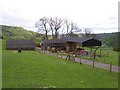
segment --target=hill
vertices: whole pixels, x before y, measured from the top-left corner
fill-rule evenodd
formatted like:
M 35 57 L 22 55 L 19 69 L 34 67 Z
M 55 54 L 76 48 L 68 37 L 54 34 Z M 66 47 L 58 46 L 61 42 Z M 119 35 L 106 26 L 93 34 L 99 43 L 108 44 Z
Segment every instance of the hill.
M 103 39 L 109 38 L 109 37 L 118 35 L 118 32 L 113 32 L 115 33 L 103 33 L 95 34 L 97 38 L 102 40 Z
M 108 47 L 112 47 L 114 49 L 112 50 L 119 51 L 120 51 L 119 43 L 120 41 L 119 36 L 120 38 L 120 32 L 117 32 L 113 33 L 106 33 L 96 34 L 96 37 L 102 41 L 103 45 L 107 45 Z
M 12 26 L 0 25 L 0 26 L 2 29 L 2 35 L 0 35 L 1 38 L 6 39 L 29 39 L 33 40 L 37 42 L 40 41 L 43 36 L 43 35 L 36 32 L 30 31 L 23 28 L 22 27 Z

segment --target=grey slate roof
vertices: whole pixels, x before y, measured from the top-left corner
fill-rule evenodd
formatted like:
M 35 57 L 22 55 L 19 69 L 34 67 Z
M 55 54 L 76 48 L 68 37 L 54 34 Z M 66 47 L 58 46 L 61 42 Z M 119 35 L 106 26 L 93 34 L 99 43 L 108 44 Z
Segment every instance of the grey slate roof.
M 65 37 L 67 38 L 55 39 L 50 39 L 52 40 L 46 39 L 42 40 L 42 43 L 62 43 L 71 42 L 82 43 L 88 40 L 93 39 L 91 38 L 79 38 L 69 37 Z
M 28 44 L 26 45 L 30 44 L 34 45 L 35 43 L 31 40 L 7 40 L 6 43 L 9 44 Z

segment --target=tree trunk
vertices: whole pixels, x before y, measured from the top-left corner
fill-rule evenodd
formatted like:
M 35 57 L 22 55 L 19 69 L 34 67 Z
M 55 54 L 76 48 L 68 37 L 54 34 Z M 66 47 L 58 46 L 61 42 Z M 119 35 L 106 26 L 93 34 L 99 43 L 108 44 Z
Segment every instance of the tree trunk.
M 52 39 L 54 39 L 53 29 L 52 32 Z
M 48 39 L 48 36 L 46 31 L 45 34 L 45 39 Z
M 55 32 L 55 37 L 53 38 L 58 39 L 58 34 L 56 29 Z

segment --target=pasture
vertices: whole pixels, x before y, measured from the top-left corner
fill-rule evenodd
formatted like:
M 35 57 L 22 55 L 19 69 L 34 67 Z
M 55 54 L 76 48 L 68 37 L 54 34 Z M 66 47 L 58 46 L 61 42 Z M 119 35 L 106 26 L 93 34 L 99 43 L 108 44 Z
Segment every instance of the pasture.
M 117 52 L 110 49 L 112 48 L 105 48 L 107 49 L 103 49 L 102 51 L 102 55 L 103 56 L 99 57 L 98 56 L 94 59 L 87 56 L 81 56 L 83 55 L 79 56 L 81 55 L 77 55 L 77 58 L 81 58 L 87 60 L 93 61 L 93 60 L 97 62 L 105 63 L 106 64 L 110 64 L 111 61 L 113 65 L 119 66 L 120 66 L 120 65 L 118 65 L 118 60 L 119 52 Z M 66 56 L 69 54 L 65 53 L 58 52 L 58 53 L 61 57 L 62 54 L 62 56 Z M 85 50 L 90 50 L 87 48 L 85 48 Z M 99 50 L 98 49 L 97 54 L 99 54 Z
M 113 51 L 110 47 L 102 48 L 104 47 L 100 48 L 103 50 L 101 52 L 103 53 L 101 55 L 103 56 L 99 57 L 98 56 L 94 59 L 88 58 L 90 57 L 82 56 L 83 59 L 90 60 L 95 60 L 96 62 L 107 63 L 105 64 L 110 64 L 111 61 L 113 65 L 117 65 L 118 67 L 118 56 L 119 52 Z M 97 50 L 97 54 L 99 54 L 99 50 Z M 90 49 L 88 48 L 84 48 L 88 50 Z M 93 48 L 93 50 L 94 50 L 94 49 Z
M 18 53 L 15 51 L 8 51 L 4 50 L 3 53 L 3 80 L 2 85 L 3 83 L 3 88 L 42 88 L 46 87 L 53 88 L 117 88 L 118 86 L 118 74 L 113 72 L 111 74 L 107 71 L 96 68 L 93 69 L 91 66 L 85 65 L 81 65 L 77 63 L 73 63 L 73 62 L 62 59 L 56 57 L 45 55 L 44 54 L 33 51 L 23 51 L 22 53 Z
M 52 56 L 45 55 L 41 53 L 39 53 L 35 51 L 24 51 L 21 53 L 17 53 L 17 51 L 13 50 L 5 50 L 5 42 L 3 41 L 2 60 L 2 87 L 5 88 L 118 88 L 118 73 L 112 72 L 110 75 L 109 71 L 96 68 L 93 69 L 91 66 L 77 63 L 56 57 Z

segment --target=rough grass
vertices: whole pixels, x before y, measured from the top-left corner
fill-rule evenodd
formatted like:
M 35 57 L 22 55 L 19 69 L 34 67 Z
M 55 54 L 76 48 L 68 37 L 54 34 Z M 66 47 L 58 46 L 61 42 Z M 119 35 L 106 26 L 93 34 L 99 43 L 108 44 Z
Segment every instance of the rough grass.
M 46 55 L 33 51 L 23 51 L 22 53 L 18 53 L 15 51 L 9 51 L 3 50 L 3 88 L 24 88 L 43 88 L 47 87 L 54 88 L 117 88 L 118 86 L 118 74 L 113 72 L 110 75 L 109 71 L 103 70 L 96 68 L 93 69 L 91 66 L 85 65 L 81 65 L 77 63 L 71 62 L 73 61 L 68 61 L 64 59 L 62 59 L 55 57 Z
M 118 65 L 118 54 L 119 52 L 114 51 L 110 48 L 104 48 L 106 49 L 102 48 L 102 57 L 96 57 L 96 59 L 91 59 L 87 57 L 81 57 L 84 59 L 90 60 L 94 60 L 98 62 L 109 64 L 110 64 L 111 61 L 113 65 Z M 100 54 L 99 48 L 97 51 L 97 54 Z M 90 49 L 86 48 L 84 49 L 88 49 L 88 50 Z M 94 52 L 94 49 L 93 50 Z
M 103 63 L 110 64 L 111 61 L 113 65 L 117 65 L 118 67 L 118 57 L 119 55 L 117 54 L 120 54 L 120 52 L 118 52 L 114 51 L 110 48 L 103 49 L 102 47 L 102 56 L 100 57 L 97 56 L 96 59 L 91 58 L 86 56 L 76 56 L 79 58 L 86 59 L 84 60 L 89 60 L 93 61 L 94 59 L 94 61 Z M 62 56 L 66 56 L 69 55 L 65 53 L 61 55 L 64 55 Z M 89 48 L 86 48 L 84 49 L 90 51 Z M 100 54 L 100 52 L 98 49 L 97 54 Z M 60 56 L 61 54 L 62 53 L 58 53 Z M 93 50 L 94 52 L 94 49 Z M 120 66 L 120 65 L 119 64 L 119 66 Z
M 91 66 L 87 65 L 80 65 L 79 63 L 75 63 L 71 61 L 69 61 L 55 57 L 42 54 L 35 51 L 24 51 L 21 53 L 17 53 L 17 51 L 12 50 L 14 51 L 5 50 L 5 41 L 3 41 L 2 50 L 2 64 L 3 66 L 2 81 L 3 79 L 2 84 L 3 88 L 49 88 L 47 87 L 52 88 L 117 88 L 118 86 L 118 73 L 112 72 L 110 75 L 109 71 L 104 70 L 96 68 L 93 69 Z

